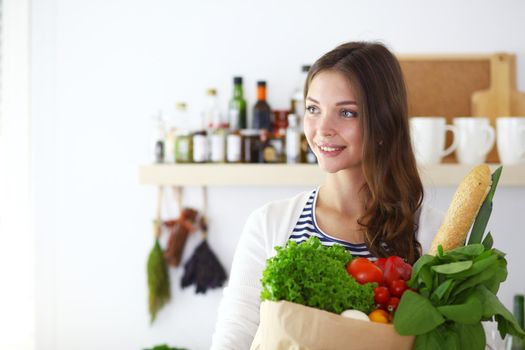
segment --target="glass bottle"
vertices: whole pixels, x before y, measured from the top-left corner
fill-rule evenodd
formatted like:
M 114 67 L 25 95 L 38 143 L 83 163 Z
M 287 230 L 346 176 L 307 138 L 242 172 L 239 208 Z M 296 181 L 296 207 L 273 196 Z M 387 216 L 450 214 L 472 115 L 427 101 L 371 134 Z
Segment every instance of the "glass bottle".
M 300 128 L 298 124 L 298 116 L 292 113 L 288 115 L 288 127 L 286 130 L 286 162 L 291 164 L 300 163 L 301 159 L 301 132 Z
M 280 155 L 278 150 L 275 146 L 275 144 L 272 140 L 271 133 L 268 131 L 262 130 L 260 137 L 260 161 L 262 160 L 263 163 L 278 163 L 280 160 Z
M 175 112 L 170 114 L 167 121 L 167 129 L 165 147 L 165 163 L 171 163 L 175 162 L 175 147 L 177 132 L 185 127 L 187 122 L 188 122 L 186 114 L 186 103 L 182 102 L 177 102 L 175 105 Z
M 301 147 L 300 151 L 301 153 L 300 160 L 301 158 L 301 163 L 315 164 L 317 163 L 317 159 L 314 152 L 313 151 L 310 147 L 304 133 L 301 134 L 301 139 L 300 143 Z
M 245 129 L 247 126 L 246 101 L 243 96 L 243 81 L 242 77 L 234 77 L 234 85 L 233 96 L 229 103 L 229 120 L 230 130 L 236 130 Z
M 253 112 L 253 118 L 252 129 L 261 129 L 269 131 L 273 130 L 272 129 L 272 112 L 270 107 L 266 100 L 266 81 L 257 81 L 257 101 L 254 107 Z
M 221 121 L 219 105 L 217 95 L 217 90 L 214 88 L 209 88 L 206 92 L 205 104 L 205 108 L 203 112 L 203 126 L 208 129 L 213 129 L 221 127 Z
M 154 154 L 153 158 L 155 163 L 163 163 L 165 160 L 165 143 L 166 137 L 165 124 L 162 115 L 161 111 L 157 111 L 159 112 L 153 116 L 153 135 L 152 143 Z
M 307 76 L 309 71 L 311 67 L 310 65 L 303 65 L 301 68 L 301 73 L 292 95 L 291 100 L 291 113 L 297 115 L 299 119 L 299 125 L 301 125 L 302 118 L 304 117 L 305 104 L 304 103 L 304 88 Z
M 523 329 L 524 327 L 524 295 L 520 294 L 514 295 L 513 306 L 513 313 L 516 319 L 519 326 Z M 506 342 L 506 350 L 525 350 L 525 342 L 520 338 L 512 335 L 508 335 Z
M 261 131 L 257 129 L 245 129 L 240 131 L 242 148 L 241 155 L 243 163 L 262 163 L 261 154 Z
M 191 132 L 187 130 L 177 130 L 176 134 L 175 145 L 175 163 L 191 163 L 193 159 L 193 136 Z

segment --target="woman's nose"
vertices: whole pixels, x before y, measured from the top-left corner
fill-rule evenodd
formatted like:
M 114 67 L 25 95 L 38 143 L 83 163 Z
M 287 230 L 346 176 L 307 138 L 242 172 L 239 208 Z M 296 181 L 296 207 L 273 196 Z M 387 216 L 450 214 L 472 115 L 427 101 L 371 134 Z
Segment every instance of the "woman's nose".
M 318 132 L 323 136 L 332 136 L 336 133 L 333 121 L 328 115 L 322 115 L 320 119 L 319 127 Z

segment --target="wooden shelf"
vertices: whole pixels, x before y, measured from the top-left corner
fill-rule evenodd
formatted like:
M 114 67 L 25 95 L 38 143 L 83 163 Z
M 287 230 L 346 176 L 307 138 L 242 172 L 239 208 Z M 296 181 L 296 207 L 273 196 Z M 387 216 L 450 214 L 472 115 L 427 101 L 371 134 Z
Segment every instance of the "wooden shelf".
M 158 164 L 154 165 L 142 165 L 139 169 L 140 184 L 156 185 L 197 186 L 207 185 L 212 186 L 316 186 L 323 182 L 325 175 L 317 165 L 305 164 L 290 165 L 286 164 Z M 420 167 L 420 175 L 425 186 L 457 186 L 473 166 L 468 165 L 448 164 Z M 504 166 L 499 184 L 503 186 L 525 186 L 525 165 Z M 498 165 L 489 165 L 493 171 Z

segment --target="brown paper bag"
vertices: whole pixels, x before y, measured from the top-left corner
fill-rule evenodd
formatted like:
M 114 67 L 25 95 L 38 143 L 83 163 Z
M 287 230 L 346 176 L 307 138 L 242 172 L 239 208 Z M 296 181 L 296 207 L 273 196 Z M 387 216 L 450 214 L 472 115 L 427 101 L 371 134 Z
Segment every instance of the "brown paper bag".
M 329 312 L 285 301 L 276 302 L 263 301 L 260 308 L 260 324 L 250 350 L 366 350 L 386 350 L 390 349 L 395 350 L 411 349 L 415 338 L 411 336 L 401 336 L 395 332 L 393 325 L 362 321 L 348 318 Z

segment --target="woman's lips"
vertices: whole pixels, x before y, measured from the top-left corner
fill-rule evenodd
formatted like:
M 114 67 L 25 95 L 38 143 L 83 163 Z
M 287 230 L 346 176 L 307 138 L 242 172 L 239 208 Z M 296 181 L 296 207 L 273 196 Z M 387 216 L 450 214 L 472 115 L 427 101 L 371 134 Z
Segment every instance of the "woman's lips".
M 321 145 L 317 145 L 318 151 L 319 149 L 320 154 L 326 157 L 335 157 L 339 155 L 346 147 L 347 146 L 341 146 L 330 144 L 325 144 Z

